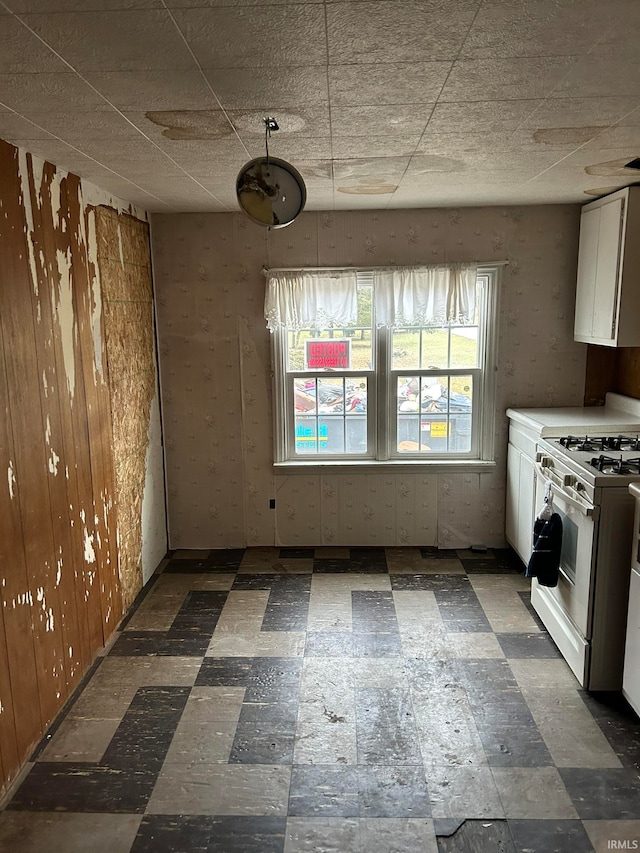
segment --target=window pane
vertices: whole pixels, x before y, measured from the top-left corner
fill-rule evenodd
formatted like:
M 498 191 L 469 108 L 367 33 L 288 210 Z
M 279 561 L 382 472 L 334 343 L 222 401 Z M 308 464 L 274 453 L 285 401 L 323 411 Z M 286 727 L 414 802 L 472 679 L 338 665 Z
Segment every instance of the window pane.
M 297 454 L 367 454 L 367 377 L 332 376 L 313 379 L 298 376 L 294 381 L 295 431 L 295 450 Z
M 357 290 L 358 317 L 354 326 L 327 328 L 318 327 L 286 332 L 286 358 L 287 370 L 291 372 L 322 370 L 340 371 L 344 370 L 373 369 L 372 326 L 372 286 L 359 284 Z
M 471 449 L 472 405 L 472 376 L 429 375 L 420 377 L 414 376 L 399 377 L 397 391 L 397 450 L 401 453 L 410 453 L 430 451 L 436 453 L 468 453 Z
M 446 368 L 448 364 L 448 328 L 433 327 L 394 329 L 392 339 L 392 370 L 406 369 Z
M 452 327 L 451 332 L 450 363 L 450 367 L 457 368 L 468 368 L 477 366 L 478 358 L 478 326 L 467 326 L 465 327 Z

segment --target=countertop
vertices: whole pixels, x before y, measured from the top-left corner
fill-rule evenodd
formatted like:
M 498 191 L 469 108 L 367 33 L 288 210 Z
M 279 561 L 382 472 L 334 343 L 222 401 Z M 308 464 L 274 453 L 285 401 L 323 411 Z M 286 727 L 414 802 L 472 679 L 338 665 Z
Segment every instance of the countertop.
M 542 437 L 556 437 L 569 433 L 596 433 L 600 430 L 610 433 L 640 431 L 640 400 L 610 393 L 606 397 L 606 405 L 599 407 L 567 407 L 507 409 L 507 416 L 514 421 L 535 430 Z

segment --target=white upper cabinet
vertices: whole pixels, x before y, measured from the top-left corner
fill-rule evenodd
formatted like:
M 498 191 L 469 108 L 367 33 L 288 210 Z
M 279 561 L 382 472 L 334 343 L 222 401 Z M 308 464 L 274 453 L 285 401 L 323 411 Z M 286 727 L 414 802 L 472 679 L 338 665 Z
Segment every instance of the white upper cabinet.
M 584 206 L 581 216 L 574 337 L 576 341 L 615 347 L 640 346 L 640 187 L 628 187 Z

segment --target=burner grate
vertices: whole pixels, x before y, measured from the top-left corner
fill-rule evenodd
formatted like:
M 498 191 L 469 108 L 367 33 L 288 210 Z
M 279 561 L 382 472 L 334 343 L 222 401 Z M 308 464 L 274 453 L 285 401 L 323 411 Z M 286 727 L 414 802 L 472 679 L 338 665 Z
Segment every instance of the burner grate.
M 608 437 L 588 436 L 581 437 L 569 435 L 559 439 L 559 443 L 565 447 L 568 451 L 602 451 L 607 449 L 611 449 L 607 442 Z
M 612 450 L 618 451 L 623 450 L 640 451 L 640 436 L 638 435 L 633 436 L 627 435 L 621 435 L 617 436 L 611 436 L 607 438 L 607 447 Z
M 598 457 L 592 458 L 590 464 L 602 473 L 609 474 L 631 475 L 640 474 L 640 457 L 625 459 L 621 456 L 616 458 L 602 454 Z

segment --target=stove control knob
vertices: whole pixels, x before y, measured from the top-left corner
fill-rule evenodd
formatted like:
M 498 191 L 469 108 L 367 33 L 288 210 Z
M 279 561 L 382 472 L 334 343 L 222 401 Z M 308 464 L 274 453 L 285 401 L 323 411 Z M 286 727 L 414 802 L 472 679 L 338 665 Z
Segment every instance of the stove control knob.
M 581 492 L 585 491 L 585 486 L 582 482 L 578 481 L 575 484 L 575 489 L 577 492 Z
M 564 475 L 563 480 L 563 485 L 567 487 L 574 487 L 576 482 L 576 477 L 572 475 Z

